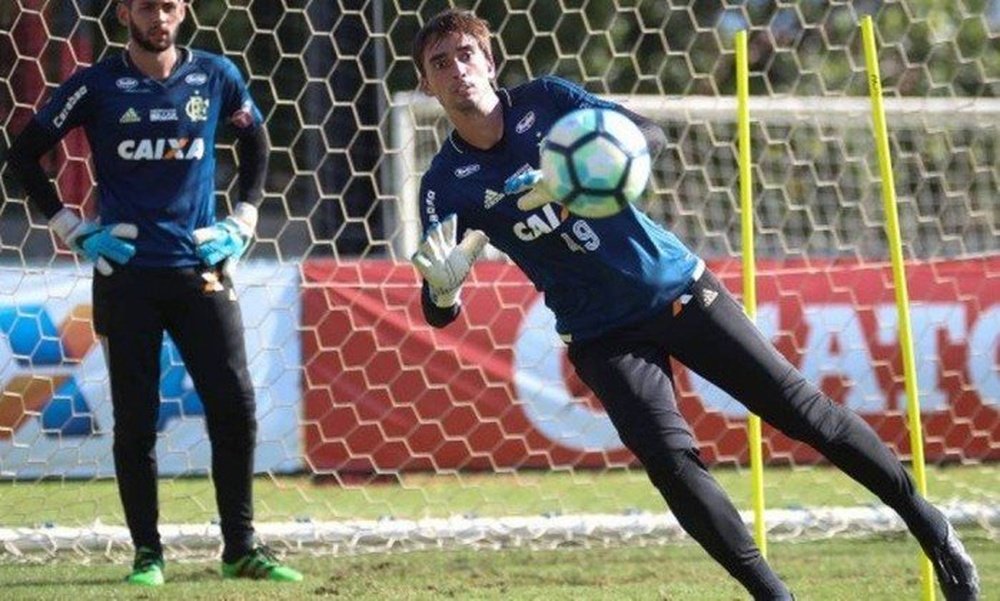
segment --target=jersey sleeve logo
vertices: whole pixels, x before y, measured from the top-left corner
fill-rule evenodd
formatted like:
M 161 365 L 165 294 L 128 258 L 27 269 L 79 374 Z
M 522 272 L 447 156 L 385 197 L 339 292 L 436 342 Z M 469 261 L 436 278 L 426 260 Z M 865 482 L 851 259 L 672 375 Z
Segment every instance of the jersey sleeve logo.
M 74 107 L 89 91 L 85 85 L 75 91 L 66 101 L 62 109 L 52 121 L 53 125 L 58 128 L 62 127 Z
M 438 223 L 439 219 L 437 214 L 436 203 L 436 194 L 434 190 L 428 189 L 424 199 L 425 212 L 430 223 Z
M 208 119 L 209 99 L 200 96 L 196 94 L 190 97 L 185 107 L 185 111 L 189 119 L 194 122 L 204 121 Z

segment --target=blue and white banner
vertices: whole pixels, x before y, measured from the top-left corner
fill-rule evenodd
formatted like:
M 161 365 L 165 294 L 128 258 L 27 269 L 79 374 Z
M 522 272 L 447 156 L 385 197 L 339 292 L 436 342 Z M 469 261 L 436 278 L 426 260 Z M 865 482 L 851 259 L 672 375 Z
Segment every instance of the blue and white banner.
M 43 477 L 91 478 L 113 476 L 112 440 L 113 424 L 109 379 L 101 347 L 94 338 L 90 321 L 92 278 L 87 266 L 38 269 L 0 267 L 0 478 L 33 479 Z M 301 351 L 297 328 L 300 322 L 299 277 L 297 268 L 270 263 L 242 264 L 236 274 L 236 288 L 243 314 L 248 361 L 257 399 L 258 439 L 254 463 L 258 472 L 290 472 L 302 467 L 299 421 L 301 409 Z M 161 356 L 159 435 L 157 450 L 160 475 L 207 473 L 210 465 L 210 446 L 204 422 L 202 404 L 171 340 L 166 337 Z

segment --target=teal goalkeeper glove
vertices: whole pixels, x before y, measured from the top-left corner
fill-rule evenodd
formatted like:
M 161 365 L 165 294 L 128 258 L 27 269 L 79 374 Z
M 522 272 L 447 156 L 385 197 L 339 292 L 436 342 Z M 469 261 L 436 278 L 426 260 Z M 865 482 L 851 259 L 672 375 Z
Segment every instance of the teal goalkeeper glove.
M 257 208 L 247 203 L 239 203 L 231 216 L 211 226 L 200 228 L 193 232 L 193 239 L 196 246 L 195 251 L 202 262 L 209 266 L 215 266 L 225 261 L 225 268 L 230 269 L 244 254 L 254 233 L 258 217 Z
M 135 224 L 125 223 L 103 226 L 97 223 L 79 218 L 74 212 L 67 208 L 62 208 L 50 221 L 50 227 L 68 247 L 95 264 L 96 269 L 103 275 L 110 276 L 114 270 L 111 263 L 126 264 L 136 253 L 136 247 L 126 240 L 135 240 L 138 235 L 138 228 Z
M 529 211 L 554 201 L 545 186 L 541 185 L 543 178 L 542 170 L 528 170 L 522 173 L 512 176 L 506 180 L 504 190 L 505 194 L 516 194 L 524 192 L 529 192 L 518 199 L 517 207 L 523 211 Z
M 411 260 L 428 284 L 431 298 L 435 305 L 444 308 L 451 307 L 458 303 L 460 289 L 472 266 L 490 239 L 480 230 L 468 230 L 460 243 L 456 244 L 457 216 L 453 214 L 440 223 L 429 229 Z

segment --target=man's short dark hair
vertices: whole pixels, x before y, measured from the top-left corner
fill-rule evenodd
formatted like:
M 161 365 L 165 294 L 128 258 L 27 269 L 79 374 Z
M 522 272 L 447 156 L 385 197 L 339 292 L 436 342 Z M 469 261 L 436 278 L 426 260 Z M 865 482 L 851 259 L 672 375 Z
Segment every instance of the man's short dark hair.
M 490 38 L 491 34 L 489 23 L 475 15 L 472 11 L 452 8 L 439 13 L 429 20 L 420 30 L 413 41 L 412 56 L 421 77 L 425 76 L 423 60 L 426 49 L 436 43 L 444 37 L 452 33 L 467 34 L 474 38 L 483 54 L 493 62 Z

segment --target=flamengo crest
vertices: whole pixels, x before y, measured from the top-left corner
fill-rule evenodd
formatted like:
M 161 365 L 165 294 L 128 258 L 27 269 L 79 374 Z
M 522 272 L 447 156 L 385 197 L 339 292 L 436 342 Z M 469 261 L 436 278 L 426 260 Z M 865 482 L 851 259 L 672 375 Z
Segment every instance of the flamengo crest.
M 190 97 L 185 107 L 185 111 L 189 119 L 194 122 L 203 121 L 207 120 L 208 116 L 209 100 L 198 95 L 195 95 Z

